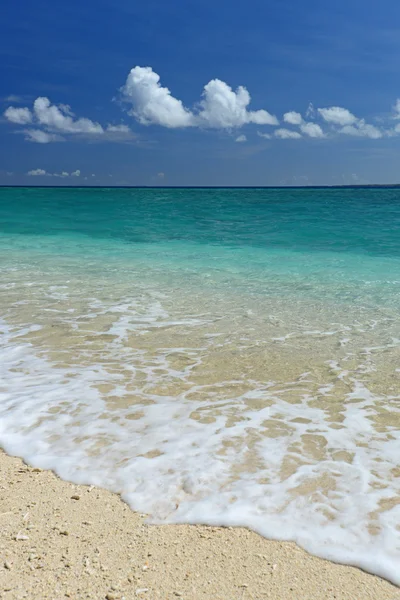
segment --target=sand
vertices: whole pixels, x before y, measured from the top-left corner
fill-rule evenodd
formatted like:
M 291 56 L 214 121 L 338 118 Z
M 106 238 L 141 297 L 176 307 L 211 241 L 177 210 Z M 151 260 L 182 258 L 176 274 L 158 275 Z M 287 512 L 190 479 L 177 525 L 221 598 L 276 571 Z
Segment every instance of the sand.
M 400 590 L 384 580 L 351 567 L 341 566 L 311 556 L 294 544 L 269 541 L 246 529 L 196 526 L 155 526 L 146 524 L 146 516 L 135 513 L 116 495 L 101 489 L 70 484 L 59 479 L 51 472 L 34 469 L 17 459 L 0 452 L 0 599 L 106 599 L 110 600 L 155 599 L 254 600 L 258 599 L 291 600 L 333 599 L 342 600 L 400 600 Z

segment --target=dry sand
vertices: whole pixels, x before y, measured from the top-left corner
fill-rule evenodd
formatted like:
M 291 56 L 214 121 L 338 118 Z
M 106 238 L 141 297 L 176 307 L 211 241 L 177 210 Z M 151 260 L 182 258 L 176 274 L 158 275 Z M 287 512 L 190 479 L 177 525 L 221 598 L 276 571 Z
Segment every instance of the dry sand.
M 147 526 L 144 515 L 135 514 L 116 495 L 100 489 L 74 485 L 60 480 L 51 472 L 37 470 L 27 466 L 19 459 L 10 457 L 0 452 L 0 598 L 11 599 L 125 599 L 248 600 L 264 599 L 319 600 L 331 599 L 342 600 L 400 600 L 400 590 L 385 581 L 354 568 L 338 565 L 310 556 L 294 544 L 269 541 L 245 529 L 192 526 Z

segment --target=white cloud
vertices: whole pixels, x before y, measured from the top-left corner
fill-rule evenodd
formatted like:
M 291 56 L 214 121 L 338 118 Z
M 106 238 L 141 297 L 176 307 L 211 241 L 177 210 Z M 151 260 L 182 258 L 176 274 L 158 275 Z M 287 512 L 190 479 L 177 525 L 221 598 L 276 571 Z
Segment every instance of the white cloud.
M 359 120 L 355 125 L 348 125 L 341 128 L 339 132 L 343 134 L 361 137 L 366 137 L 374 139 L 378 139 L 383 137 L 384 133 L 376 127 L 374 125 L 368 124 L 363 120 Z
M 322 129 L 318 124 L 311 122 L 303 122 L 300 126 L 300 130 L 306 135 L 313 138 L 321 138 L 325 137 L 325 135 Z
M 51 104 L 49 99 L 45 97 L 39 97 L 34 101 L 33 111 L 38 122 L 52 131 L 56 131 L 66 133 L 102 134 L 104 131 L 101 125 L 86 118 L 80 118 L 75 121 L 68 106 L 66 111 L 65 105 L 56 106 Z
M 131 132 L 131 128 L 130 130 L 129 126 L 122 124 L 118 125 L 109 125 L 107 126 L 107 130 L 108 132 L 119 133 L 129 133 Z
M 336 106 L 333 106 L 328 108 L 318 108 L 318 112 L 326 122 L 336 125 L 346 126 L 347 125 L 351 125 L 357 122 L 357 117 L 351 113 L 348 109 Z
M 235 143 L 236 142 L 242 143 L 247 141 L 247 137 L 244 135 L 240 135 L 235 139 Z
M 73 177 L 78 177 L 81 175 L 81 171 L 77 170 L 71 173 L 65 172 L 67 171 L 63 171 L 60 173 L 50 173 L 43 169 L 36 169 L 27 172 L 28 177 L 29 176 L 39 176 L 56 177 L 60 178 Z
M 8 107 L 3 116 L 10 122 L 19 125 L 33 124 L 36 128 L 24 130 L 26 140 L 43 144 L 53 142 L 65 141 L 65 135 L 76 135 L 111 141 L 122 141 L 134 138 L 129 126 L 123 124 L 117 125 L 108 125 L 105 129 L 98 123 L 86 118 L 76 118 L 69 105 L 63 104 L 53 105 L 47 97 L 39 97 L 34 102 L 32 111 L 26 107 L 22 108 Z
M 309 118 L 314 118 L 315 116 L 315 109 L 313 103 L 310 102 L 308 107 L 306 111 L 306 117 Z
M 261 132 L 258 131 L 257 134 L 259 137 L 267 139 L 271 139 L 273 137 L 270 134 Z
M 390 133 L 371 124 L 366 123 L 365 119 L 361 119 L 357 117 L 347 109 L 340 107 L 329 107 L 331 108 L 318 109 L 318 111 L 325 121 L 340 127 L 337 131 L 342 134 L 351 136 L 364 137 L 374 139 L 378 139 L 390 134 Z
M 17 124 L 24 125 L 32 122 L 32 115 L 29 109 L 25 107 L 26 108 L 22 108 L 8 107 L 4 113 L 5 118 L 10 122 Z
M 293 111 L 291 111 L 284 114 L 283 119 L 286 123 L 293 125 L 300 125 L 303 121 L 303 119 L 300 113 Z
M 302 137 L 301 134 L 295 131 L 290 130 L 283 128 L 279 129 L 274 132 L 275 137 L 279 138 L 280 139 L 299 139 Z
M 180 100 L 173 97 L 168 88 L 160 86 L 160 78 L 158 74 L 153 71 L 151 67 L 141 67 L 137 66 L 131 70 L 124 85 L 121 89 L 124 100 L 132 104 L 132 109 L 130 112 L 142 125 L 157 124 L 168 128 L 187 127 L 193 125 L 193 114 L 185 108 Z
M 247 123 L 278 125 L 278 120 L 265 110 L 249 111 L 250 96 L 245 87 L 241 86 L 234 92 L 231 87 L 219 79 L 214 79 L 205 85 L 201 100 L 194 110 L 190 110 L 183 105 L 182 101 L 172 96 L 170 90 L 160 85 L 160 76 L 150 67 L 141 67 L 137 66 L 131 70 L 124 85 L 121 89 L 124 100 L 133 105 L 130 114 L 143 125 L 153 124 L 171 128 L 199 127 L 229 129 L 240 127 Z
M 26 140 L 31 142 L 40 143 L 44 144 L 52 142 L 60 142 L 65 141 L 65 138 L 57 134 L 52 134 L 41 130 L 35 129 L 29 130 L 24 130 Z
M 34 169 L 36 170 L 31 170 L 27 172 L 27 175 L 30 176 L 47 176 L 49 175 L 45 170 L 41 169 Z
M 165 175 L 165 173 L 164 172 L 161 172 L 157 173 L 157 178 L 160 179 L 164 179 Z
M 399 97 L 396 101 L 396 103 L 393 108 L 394 112 L 395 112 L 394 119 L 400 119 L 400 99 Z
M 204 88 L 203 97 L 200 103 L 200 111 L 194 117 L 199 125 L 212 128 L 223 128 L 230 129 L 240 127 L 247 123 L 254 123 L 260 125 L 278 125 L 278 121 L 276 117 L 264 110 L 248 111 L 247 108 L 251 100 L 249 92 L 243 86 L 239 86 L 235 93 L 229 85 L 219 79 L 213 79 Z
M 295 126 L 299 126 L 301 132 L 310 137 L 315 138 L 321 138 L 326 137 L 321 127 L 317 124 L 312 122 L 308 122 L 304 121 L 302 116 L 299 112 L 291 111 L 284 114 L 283 118 L 284 122 Z M 307 115 L 308 113 L 311 117 L 313 109 L 310 109 L 311 104 L 307 110 Z M 289 136 L 285 133 L 284 135 L 288 137 L 298 137 L 296 136 Z M 286 132 L 287 130 L 283 130 Z

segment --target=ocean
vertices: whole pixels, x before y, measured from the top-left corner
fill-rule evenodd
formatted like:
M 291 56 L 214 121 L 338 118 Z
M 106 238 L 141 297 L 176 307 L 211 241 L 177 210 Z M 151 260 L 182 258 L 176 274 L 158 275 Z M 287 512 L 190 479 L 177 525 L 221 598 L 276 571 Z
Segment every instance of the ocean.
M 246 526 L 271 539 L 292 540 L 315 555 L 360 567 L 400 585 L 400 189 L 234 189 L 0 188 L 0 447 L 40 468 L 52 469 L 65 480 L 101 486 L 120 494 L 133 509 L 149 514 L 151 522 Z

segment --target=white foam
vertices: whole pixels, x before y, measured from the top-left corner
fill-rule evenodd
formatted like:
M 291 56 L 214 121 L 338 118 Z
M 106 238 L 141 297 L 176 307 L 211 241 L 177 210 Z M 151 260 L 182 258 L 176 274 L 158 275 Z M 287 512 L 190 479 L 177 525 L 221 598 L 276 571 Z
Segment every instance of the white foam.
M 130 393 L 136 395 L 137 403 L 125 408 L 113 407 L 98 389 L 100 383 L 112 383 L 114 396 L 128 394 L 123 377 L 99 364 L 80 364 L 73 369 L 57 367 L 22 338 L 37 326 L 13 329 L 1 321 L 0 366 L 0 444 L 10 453 L 23 457 L 35 466 L 52 469 L 63 478 L 74 482 L 98 485 L 120 493 L 133 509 L 150 514 L 154 522 L 181 522 L 247 526 L 270 538 L 293 540 L 314 554 L 339 562 L 356 565 L 399 584 L 400 544 L 400 507 L 394 503 L 392 508 L 379 512 L 382 503 L 400 494 L 400 481 L 393 476 L 400 454 L 400 435 L 396 429 L 375 430 L 371 419 L 378 414 L 381 402 L 394 415 L 400 411 L 396 403 L 400 397 L 381 397 L 373 394 L 363 383 L 351 378 L 336 360 L 329 365 L 337 380 L 348 383 L 347 401 L 343 406 L 341 428 L 332 427 L 329 399 L 334 403 L 334 384 L 320 384 L 317 391 L 325 400 L 324 407 L 317 407 L 307 387 L 313 379 L 312 372 L 304 373 L 297 381 L 282 385 L 251 381 L 250 391 L 234 393 L 237 380 L 219 382 L 218 386 L 233 390 L 231 398 L 219 397 L 214 387 L 190 383 L 191 369 L 200 362 L 203 349 L 178 347 L 161 350 L 149 360 L 139 351 L 132 351 L 123 367 L 131 370 Z M 129 331 L 178 323 L 158 304 L 135 317 L 130 306 L 120 305 L 121 316 L 108 332 L 115 336 L 112 343 L 117 350 Z M 150 392 L 161 368 L 168 381 L 183 381 L 188 385 L 173 397 Z M 193 362 L 179 369 L 172 367 L 169 361 L 178 353 L 186 353 Z M 323 459 L 315 457 L 307 442 L 311 438 L 325 441 L 321 449 Z M 266 436 L 267 422 L 283 427 L 277 436 Z M 285 401 L 286 392 L 298 392 L 298 402 Z M 136 383 L 135 374 L 140 369 L 146 376 L 146 383 Z M 194 317 L 181 321 L 192 326 L 206 319 Z M 349 461 L 336 457 L 339 452 L 347 452 Z M 145 456 L 154 450 L 160 453 L 151 459 Z M 210 419 L 193 419 L 194 413 Z M 288 462 L 294 466 L 284 475 Z M 214 334 L 209 334 L 208 342 L 213 344 Z

